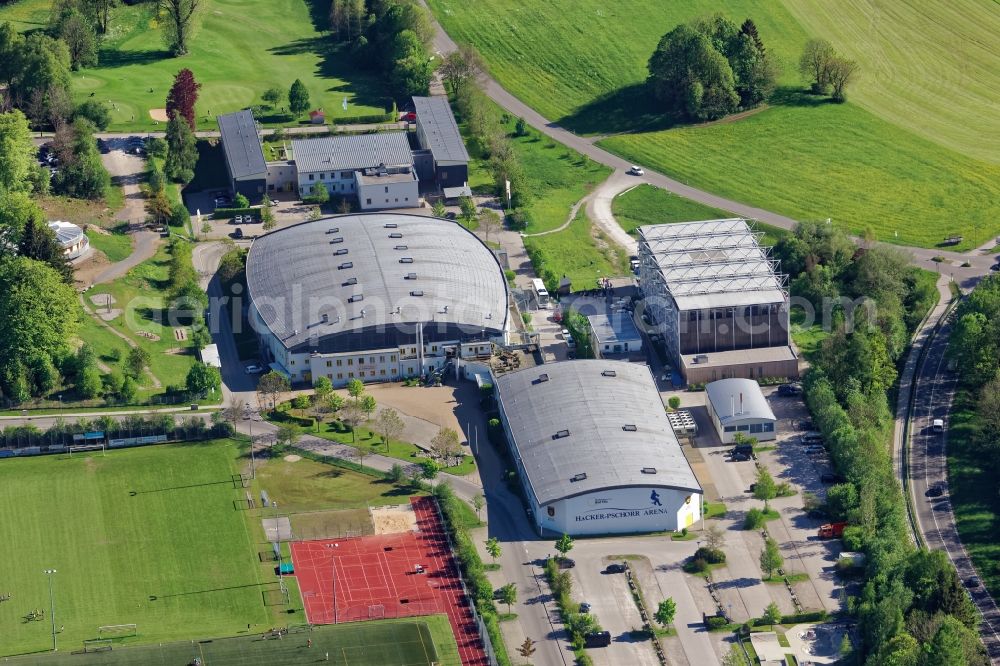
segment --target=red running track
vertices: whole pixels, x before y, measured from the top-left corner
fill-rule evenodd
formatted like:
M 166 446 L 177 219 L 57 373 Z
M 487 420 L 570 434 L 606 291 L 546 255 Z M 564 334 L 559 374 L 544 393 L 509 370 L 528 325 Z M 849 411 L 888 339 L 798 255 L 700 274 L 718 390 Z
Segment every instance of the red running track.
M 291 543 L 291 554 L 308 621 L 312 624 L 329 624 L 335 621 L 343 622 L 444 613 L 448 615 L 463 665 L 487 666 L 488 662 L 470 606 L 471 601 L 463 592 L 458 567 L 450 548 L 433 500 L 429 498 L 411 498 L 419 531 L 394 534 L 327 540 L 299 541 Z

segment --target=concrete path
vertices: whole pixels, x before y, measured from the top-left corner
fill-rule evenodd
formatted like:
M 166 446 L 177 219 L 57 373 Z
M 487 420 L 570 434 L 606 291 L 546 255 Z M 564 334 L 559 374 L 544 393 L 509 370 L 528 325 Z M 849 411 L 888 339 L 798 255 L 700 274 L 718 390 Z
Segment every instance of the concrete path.
M 158 233 L 150 231 L 141 231 L 134 234 L 133 253 L 128 257 L 107 267 L 95 276 L 91 285 L 108 283 L 124 276 L 130 270 L 139 264 L 153 257 L 160 245 L 161 239 Z
M 589 197 L 586 210 L 589 218 L 607 235 L 626 250 L 630 256 L 637 254 L 637 240 L 623 229 L 614 216 L 612 210 L 613 201 L 615 197 L 637 186 L 641 181 L 622 170 L 617 170 L 596 188 Z
M 124 341 L 129 347 L 134 348 L 138 347 L 138 343 L 96 315 L 87 303 L 82 293 L 77 296 L 85 313 L 89 316 L 93 318 L 96 322 Z M 162 383 L 147 366 L 144 371 L 151 384 L 152 388 L 157 389 L 162 388 Z

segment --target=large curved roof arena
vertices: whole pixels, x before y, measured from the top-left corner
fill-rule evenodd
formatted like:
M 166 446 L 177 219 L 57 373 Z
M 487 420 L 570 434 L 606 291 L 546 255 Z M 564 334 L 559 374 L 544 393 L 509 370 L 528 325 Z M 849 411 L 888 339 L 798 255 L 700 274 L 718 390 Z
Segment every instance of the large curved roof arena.
M 504 273 L 494 253 L 473 234 L 455 222 L 430 217 L 393 213 L 371 213 L 329 217 L 288 227 L 263 236 L 253 243 L 245 265 L 250 300 L 263 322 L 289 351 L 332 353 L 393 347 L 414 341 L 417 323 L 422 325 L 424 341 L 470 339 L 501 334 L 507 321 L 508 295 Z

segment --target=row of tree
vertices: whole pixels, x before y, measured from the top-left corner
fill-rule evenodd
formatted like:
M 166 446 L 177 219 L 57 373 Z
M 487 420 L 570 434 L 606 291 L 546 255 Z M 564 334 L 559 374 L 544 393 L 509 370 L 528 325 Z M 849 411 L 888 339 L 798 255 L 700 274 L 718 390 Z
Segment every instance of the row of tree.
M 430 47 L 433 36 L 433 28 L 426 8 L 414 0 L 332 0 L 329 15 L 331 35 L 336 42 L 349 45 L 358 65 L 381 73 L 388 82 L 395 98 L 404 100 L 414 95 L 427 95 L 433 71 Z
M 857 617 L 862 641 L 856 652 L 857 662 L 872 666 L 988 663 L 975 631 L 977 615 L 953 567 L 944 555 L 915 550 L 910 541 L 902 492 L 895 475 L 888 444 L 893 422 L 887 393 L 892 387 L 911 332 L 934 301 L 934 291 L 896 250 L 879 247 L 855 247 L 842 231 L 826 224 L 803 223 L 774 249 L 792 278 L 791 291 L 831 313 L 833 333 L 825 341 L 804 381 L 808 407 L 830 450 L 834 464 L 847 481 L 828 490 L 828 512 L 851 523 L 844 533 L 845 547 L 862 549 L 867 555 L 864 583 L 860 597 L 850 601 L 849 610 Z

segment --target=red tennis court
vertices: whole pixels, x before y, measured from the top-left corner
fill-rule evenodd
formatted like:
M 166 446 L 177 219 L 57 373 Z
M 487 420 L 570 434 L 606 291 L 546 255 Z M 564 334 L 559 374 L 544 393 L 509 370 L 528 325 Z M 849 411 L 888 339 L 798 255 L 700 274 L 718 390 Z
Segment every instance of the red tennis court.
M 470 607 L 471 601 L 463 592 L 457 565 L 451 552 L 433 500 L 429 498 L 411 498 L 419 531 L 354 538 L 292 542 L 291 547 L 292 558 L 308 621 L 313 625 L 443 613 L 447 614 L 455 636 L 463 664 L 484 665 L 488 663 Z

